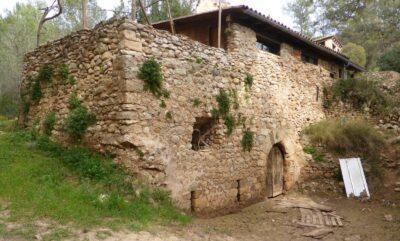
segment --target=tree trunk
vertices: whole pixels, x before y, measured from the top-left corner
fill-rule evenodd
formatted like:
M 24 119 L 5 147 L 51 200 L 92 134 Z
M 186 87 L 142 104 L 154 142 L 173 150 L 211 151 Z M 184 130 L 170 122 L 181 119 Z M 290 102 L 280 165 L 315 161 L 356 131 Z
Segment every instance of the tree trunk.
M 50 6 L 40 10 L 42 10 L 44 11 L 40 21 L 38 25 L 38 27 L 36 39 L 36 47 L 39 47 L 40 43 L 41 31 L 45 22 L 53 19 L 57 17 L 62 14 L 63 10 L 62 5 L 63 7 L 63 3 L 62 0 L 54 0 L 51 6 Z M 58 12 L 52 16 L 51 17 L 47 17 L 47 16 L 53 9 L 58 9 Z M 57 5 L 54 4 L 58 3 L 57 4 Z
M 84 29 L 88 29 L 88 23 L 87 10 L 88 0 L 82 0 L 82 10 L 81 14 L 82 22 L 82 28 Z

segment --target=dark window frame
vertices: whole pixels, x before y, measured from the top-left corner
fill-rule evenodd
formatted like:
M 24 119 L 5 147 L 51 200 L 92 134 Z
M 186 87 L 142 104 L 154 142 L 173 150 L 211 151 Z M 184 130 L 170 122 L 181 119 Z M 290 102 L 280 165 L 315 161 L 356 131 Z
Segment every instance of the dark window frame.
M 319 60 L 317 56 L 316 55 L 306 51 L 302 51 L 301 54 L 301 60 L 306 63 L 315 64 L 313 65 L 318 65 Z
M 276 55 L 280 56 L 281 44 L 277 42 L 262 36 L 258 35 L 257 34 L 256 47 L 256 48 L 262 51 L 268 52 L 273 54 Z

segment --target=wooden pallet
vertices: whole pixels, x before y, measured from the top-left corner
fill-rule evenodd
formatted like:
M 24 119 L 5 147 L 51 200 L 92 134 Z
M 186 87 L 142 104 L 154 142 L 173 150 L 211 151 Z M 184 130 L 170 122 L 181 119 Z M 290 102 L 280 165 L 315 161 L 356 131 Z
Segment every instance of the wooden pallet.
M 309 209 L 299 208 L 300 210 L 301 218 L 298 224 L 302 226 L 313 227 L 322 227 L 326 226 L 337 227 L 343 227 L 343 223 L 341 217 L 331 212 L 326 212 L 318 210 L 313 210 Z

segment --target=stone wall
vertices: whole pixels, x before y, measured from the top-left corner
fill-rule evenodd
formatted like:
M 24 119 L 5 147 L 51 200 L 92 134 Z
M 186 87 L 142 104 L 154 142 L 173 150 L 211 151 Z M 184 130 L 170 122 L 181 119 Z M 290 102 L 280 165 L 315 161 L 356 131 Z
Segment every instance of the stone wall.
M 76 85 L 64 84 L 54 77 L 53 83 L 42 86 L 44 95 L 39 103 L 33 106 L 27 116 L 26 123 L 31 126 L 36 118 L 42 119 L 51 110 L 57 112 L 57 124 L 52 137 L 63 142 L 69 141 L 61 129 L 62 120 L 68 112 L 67 100 L 74 90 L 86 106 L 97 116 L 98 123 L 90 128 L 85 136 L 84 143 L 98 151 L 113 153 L 116 162 L 125 165 L 133 174 L 154 185 L 167 188 L 177 205 L 185 209 L 193 209 L 200 214 L 220 213 L 239 208 L 264 198 L 266 193 L 266 165 L 269 152 L 274 144 L 280 144 L 285 151 L 285 187 L 290 188 L 296 181 L 304 161 L 302 149 L 299 143 L 299 133 L 303 127 L 324 117 L 322 102 L 322 85 L 329 81 L 329 72 L 318 66 L 304 63 L 286 52 L 291 47 L 283 45 L 281 57 L 255 49 L 255 33 L 249 29 L 233 23 L 228 42 L 228 53 L 223 50 L 206 46 L 182 36 L 174 36 L 168 33 L 122 19 L 105 22 L 90 31 L 82 31 L 41 47 L 26 56 L 23 87 L 27 86 L 28 76 L 34 76 L 43 63 L 48 63 L 57 68 L 58 64 L 66 63 L 77 80 Z M 194 151 L 191 143 L 196 121 L 210 118 L 211 109 L 218 106 L 215 97 L 221 88 L 235 96 L 236 107 L 231 109 L 231 114 L 242 121 L 229 137 L 223 120 L 218 120 L 210 130 L 210 139 L 205 147 Z M 143 81 L 137 77 L 139 68 L 145 60 L 153 57 L 161 64 L 165 89 L 171 94 L 162 107 L 160 100 L 143 90 Z M 241 144 L 243 131 L 248 129 L 254 133 L 254 146 L 250 152 L 243 151 Z M 245 86 L 244 79 L 249 72 L 255 79 L 251 88 Z

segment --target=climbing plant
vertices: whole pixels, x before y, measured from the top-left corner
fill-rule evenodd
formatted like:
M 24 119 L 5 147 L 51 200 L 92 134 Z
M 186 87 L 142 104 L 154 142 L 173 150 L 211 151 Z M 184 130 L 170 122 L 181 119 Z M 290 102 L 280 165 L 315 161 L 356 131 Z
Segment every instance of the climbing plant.
M 248 129 L 246 129 L 243 133 L 241 144 L 243 149 L 243 151 L 247 151 L 250 152 L 253 146 L 253 138 L 254 134 Z
M 40 68 L 37 78 L 38 81 L 41 82 L 46 83 L 50 83 L 52 81 L 52 77 L 54 72 L 53 68 L 50 65 L 46 64 Z
M 58 71 L 58 75 L 63 83 L 64 83 L 68 80 L 69 76 L 69 70 L 67 65 L 65 64 L 61 64 L 59 67 Z
M 246 73 L 245 81 L 245 85 L 247 90 L 251 88 L 253 84 L 254 80 L 253 76 L 249 73 Z
M 31 100 L 35 103 L 39 102 L 42 96 L 42 93 L 40 83 L 38 79 L 35 80 L 34 79 L 32 84 L 31 91 Z
M 139 70 L 139 72 L 138 77 L 144 81 L 144 89 L 145 91 L 149 91 L 158 98 L 166 95 L 165 92 L 166 92 L 163 88 L 163 78 L 160 64 L 153 58 L 152 58 L 145 61 Z

